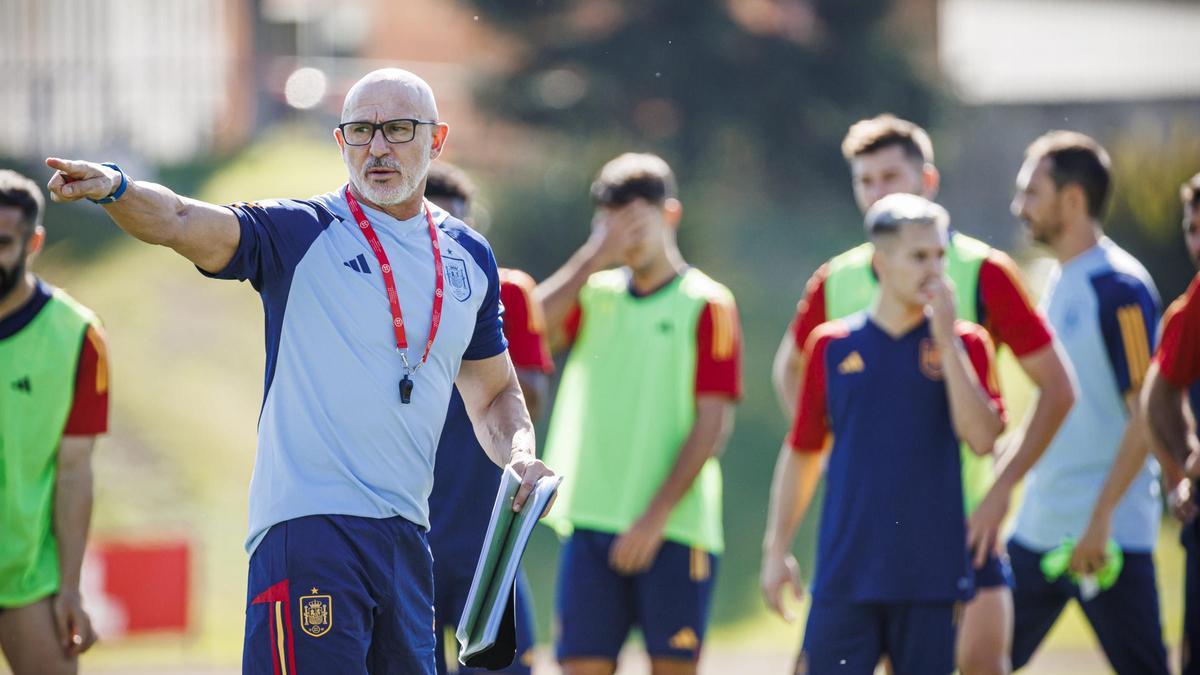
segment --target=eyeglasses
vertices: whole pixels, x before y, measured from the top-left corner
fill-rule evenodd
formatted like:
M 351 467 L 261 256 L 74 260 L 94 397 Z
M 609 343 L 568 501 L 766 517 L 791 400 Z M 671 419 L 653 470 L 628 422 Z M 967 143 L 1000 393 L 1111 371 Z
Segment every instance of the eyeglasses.
M 347 144 L 354 146 L 365 146 L 371 143 L 377 131 L 382 131 L 384 137 L 387 142 L 395 144 L 406 143 L 414 140 L 417 125 L 437 125 L 437 121 L 426 121 L 414 119 L 403 118 L 377 123 L 362 121 L 346 122 L 338 125 Z

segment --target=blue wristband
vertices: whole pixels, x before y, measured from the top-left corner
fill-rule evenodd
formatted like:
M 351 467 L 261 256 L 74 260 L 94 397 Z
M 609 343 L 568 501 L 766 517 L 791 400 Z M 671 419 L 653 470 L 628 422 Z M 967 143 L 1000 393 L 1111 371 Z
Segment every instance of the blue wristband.
M 119 200 L 126 190 L 128 184 L 126 175 L 116 163 L 105 163 L 101 165 L 117 170 L 120 173 L 121 179 L 119 186 L 108 196 L 98 200 L 89 198 L 90 201 L 97 204 L 109 204 Z

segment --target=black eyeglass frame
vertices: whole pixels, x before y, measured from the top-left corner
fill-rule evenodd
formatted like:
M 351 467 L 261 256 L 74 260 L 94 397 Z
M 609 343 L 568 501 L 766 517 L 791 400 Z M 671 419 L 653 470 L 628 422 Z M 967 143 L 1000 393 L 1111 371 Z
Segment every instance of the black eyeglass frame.
M 353 121 L 341 123 L 336 127 L 341 131 L 343 138 L 348 145 L 359 147 L 370 145 L 377 133 L 381 133 L 386 141 L 391 144 L 401 144 L 411 142 L 415 137 L 417 127 L 421 125 L 439 125 L 438 121 L 428 121 L 410 118 L 397 118 L 378 123 L 363 121 Z M 398 122 L 408 122 L 412 124 L 412 133 L 406 140 L 394 140 L 390 138 L 384 129 L 385 126 Z M 370 137 L 365 143 L 351 143 L 347 135 L 346 127 L 351 125 L 368 125 L 373 128 Z

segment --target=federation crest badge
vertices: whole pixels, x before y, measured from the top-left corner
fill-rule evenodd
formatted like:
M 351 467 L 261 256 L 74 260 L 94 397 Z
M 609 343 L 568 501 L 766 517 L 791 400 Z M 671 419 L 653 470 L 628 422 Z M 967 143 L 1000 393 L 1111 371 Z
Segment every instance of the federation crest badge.
M 299 598 L 300 619 L 300 626 L 303 632 L 313 637 L 320 637 L 328 633 L 332 626 L 332 600 L 331 595 L 316 595 L 317 589 L 312 588 L 314 595 L 303 596 Z
M 921 372 L 930 379 L 936 381 L 940 381 L 943 376 L 942 363 L 940 353 L 936 345 L 932 339 L 926 338 L 920 343 L 920 359 L 919 363 Z
M 446 285 L 451 295 L 460 302 L 466 301 L 471 295 L 471 288 L 466 265 L 464 260 L 443 255 L 443 263 Z

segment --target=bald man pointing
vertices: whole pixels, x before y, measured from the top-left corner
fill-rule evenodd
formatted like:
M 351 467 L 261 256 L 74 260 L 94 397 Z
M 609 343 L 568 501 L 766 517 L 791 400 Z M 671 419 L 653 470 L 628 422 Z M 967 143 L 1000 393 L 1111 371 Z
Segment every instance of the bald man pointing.
M 194 263 L 205 276 L 250 281 L 263 300 L 266 337 L 265 390 L 258 431 L 258 450 L 250 488 L 247 551 L 251 554 L 243 663 L 244 673 L 337 672 L 434 673 L 433 574 L 426 534 L 435 452 L 453 386 L 457 385 L 482 446 L 497 465 L 510 465 L 524 480 L 513 507 L 520 510 L 538 478 L 552 474 L 535 456 L 534 432 L 502 332 L 497 266 L 487 241 L 460 221 L 422 199 L 427 169 L 444 147 L 449 127 L 439 120 L 432 90 L 421 78 L 396 68 L 371 72 L 349 90 L 335 137 L 350 175 L 347 186 L 317 197 L 218 206 L 179 196 L 163 186 L 133 180 L 113 164 L 47 159 L 55 173 L 48 186 L 57 202 L 87 198 L 102 205 L 118 226 L 141 241 L 170 247 Z

